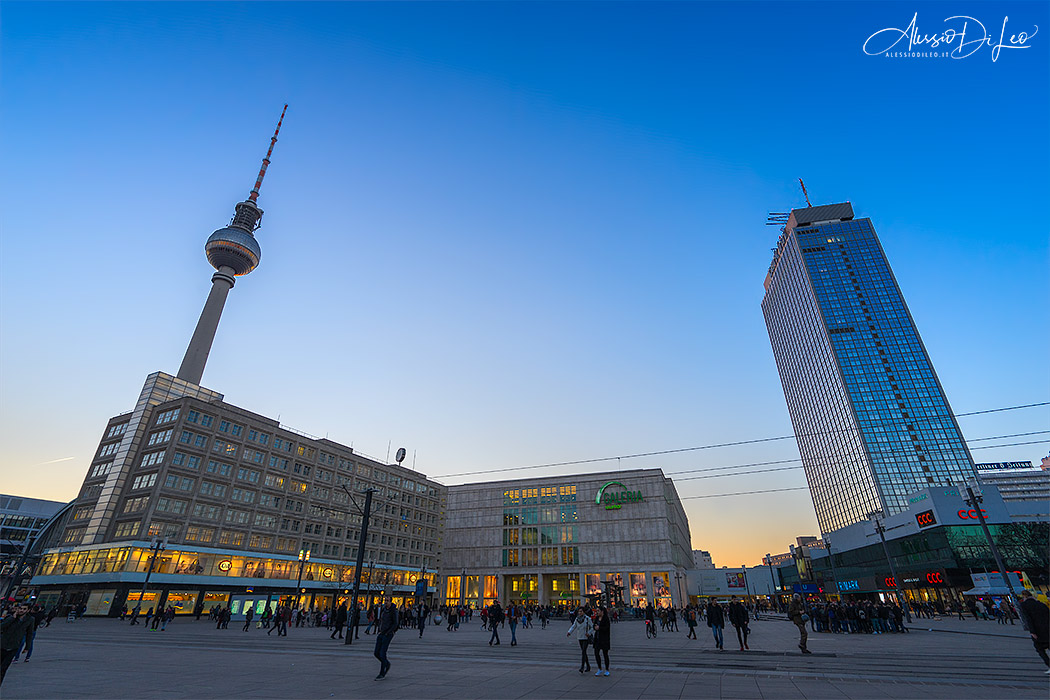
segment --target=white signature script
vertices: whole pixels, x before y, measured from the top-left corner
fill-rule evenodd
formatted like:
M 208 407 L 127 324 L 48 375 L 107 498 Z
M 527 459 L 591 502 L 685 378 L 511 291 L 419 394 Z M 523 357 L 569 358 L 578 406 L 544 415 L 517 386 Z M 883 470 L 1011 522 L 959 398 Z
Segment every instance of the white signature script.
M 928 34 L 920 34 L 918 26 L 918 15 L 917 11 L 906 28 L 884 28 L 869 36 L 862 48 L 867 55 L 881 55 L 893 49 L 906 40 L 908 52 L 915 47 L 937 48 L 942 45 L 954 46 L 949 54 L 952 59 L 967 58 L 986 46 L 991 48 L 991 60 L 996 62 L 1002 49 L 1026 49 L 1031 47 L 1028 43 L 1038 32 L 1038 26 L 1034 25 L 1033 33 L 1021 32 L 1007 36 L 1008 16 L 1004 16 L 998 43 L 979 20 L 968 16 L 952 16 L 945 19 L 945 23 L 954 24 L 940 33 Z M 903 45 L 899 50 L 904 51 Z

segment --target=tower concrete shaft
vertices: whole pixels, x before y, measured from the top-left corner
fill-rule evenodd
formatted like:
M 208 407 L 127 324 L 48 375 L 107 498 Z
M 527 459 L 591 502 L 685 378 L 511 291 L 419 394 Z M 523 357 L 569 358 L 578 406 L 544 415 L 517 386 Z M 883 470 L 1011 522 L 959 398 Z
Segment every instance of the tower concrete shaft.
M 234 269 L 223 266 L 212 276 L 212 287 L 205 304 L 177 375 L 179 379 L 199 385 L 201 381 L 206 364 L 228 294 L 235 284 Z

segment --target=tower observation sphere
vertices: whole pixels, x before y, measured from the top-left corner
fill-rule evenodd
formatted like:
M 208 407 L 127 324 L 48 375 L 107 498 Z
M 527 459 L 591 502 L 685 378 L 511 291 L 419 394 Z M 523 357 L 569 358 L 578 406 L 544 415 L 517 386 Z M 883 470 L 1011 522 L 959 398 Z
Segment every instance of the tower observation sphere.
M 177 375 L 179 379 L 199 385 L 227 296 L 235 283 L 235 277 L 247 275 L 258 266 L 261 256 L 261 249 L 253 233 L 259 228 L 263 213 L 256 202 L 287 107 L 285 105 L 258 174 L 255 184 L 246 200 L 236 204 L 234 217 L 228 226 L 217 230 L 210 235 L 205 244 L 205 253 L 209 262 L 216 271 L 212 277 L 212 287 Z

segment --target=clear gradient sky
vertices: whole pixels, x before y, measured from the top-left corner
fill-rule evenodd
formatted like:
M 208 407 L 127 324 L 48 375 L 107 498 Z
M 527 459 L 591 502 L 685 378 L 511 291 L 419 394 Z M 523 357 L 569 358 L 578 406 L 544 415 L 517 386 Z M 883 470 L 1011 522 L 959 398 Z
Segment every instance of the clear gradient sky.
M 767 213 L 805 205 L 795 178 L 804 177 L 814 204 L 851 200 L 858 215 L 872 218 L 954 410 L 962 413 L 1049 399 L 1047 271 L 1049 24 L 1047 3 L 256 3 L 3 3 L 0 98 L 0 313 L 0 492 L 62 500 L 75 496 L 108 416 L 130 410 L 149 371 L 176 372 L 211 282 L 202 244 L 248 193 L 283 102 L 291 103 L 262 194 L 261 263 L 230 295 L 203 382 L 230 402 L 381 459 L 404 445 L 411 465 L 430 476 L 640 453 L 792 433 L 759 302 L 777 230 L 763 225 Z M 755 564 L 767 552 L 785 551 L 796 535 L 819 534 L 807 490 L 718 498 L 696 496 L 805 486 L 804 473 L 793 470 L 675 481 L 690 519 L 693 547 L 711 550 L 717 565 Z M 865 56 L 864 39 L 881 28 L 905 28 L 917 11 L 921 33 L 940 32 L 950 14 L 977 17 L 994 33 L 1041 29 L 1024 50 L 982 50 L 962 60 Z M 658 466 L 670 472 L 798 458 L 793 440 L 543 470 L 448 478 L 445 482 Z M 1046 407 L 959 419 L 968 439 L 1048 429 Z M 1041 436 L 971 443 L 1042 442 L 973 452 L 979 461 L 1040 459 L 1050 444 Z

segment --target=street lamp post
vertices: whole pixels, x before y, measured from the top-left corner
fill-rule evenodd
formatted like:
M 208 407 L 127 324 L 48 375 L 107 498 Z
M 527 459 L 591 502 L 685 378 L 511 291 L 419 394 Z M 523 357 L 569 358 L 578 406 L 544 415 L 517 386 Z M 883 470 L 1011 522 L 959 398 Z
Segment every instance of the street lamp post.
M 904 599 L 899 580 L 891 557 L 888 548 L 884 534 L 886 530 L 881 520 L 878 512 L 869 513 L 869 518 L 874 523 L 874 527 L 880 538 L 882 545 L 893 579 L 895 591 L 898 602 L 906 616 L 908 624 L 912 624 L 912 619 L 909 607 Z
M 151 540 L 150 557 L 150 561 L 140 594 L 138 605 L 141 610 L 148 584 L 150 578 L 160 551 L 165 550 L 168 542 L 168 538 L 162 538 L 156 537 Z
M 831 548 L 832 544 L 830 539 L 826 534 L 823 539 L 828 552 L 832 575 L 835 586 L 835 592 L 841 597 L 839 590 L 837 575 L 834 560 L 834 556 Z
M 679 592 L 679 603 L 682 608 L 686 608 L 686 601 L 684 600 L 682 587 L 681 582 L 682 577 L 680 572 L 676 571 L 675 576 L 676 584 L 678 588 Z
M 296 608 L 299 609 L 301 605 L 301 599 L 300 590 L 303 571 L 305 563 L 309 561 L 311 551 L 300 549 L 298 556 L 299 565 L 298 566 L 298 575 L 296 587 Z
M 751 596 L 750 592 L 749 583 L 747 578 L 746 565 L 741 565 L 742 570 L 745 584 L 746 598 L 748 601 Z
M 976 511 L 979 521 L 992 553 L 999 571 L 1000 571 L 1010 595 L 1011 603 L 1016 611 L 1020 611 L 1020 606 L 1000 553 L 989 531 L 984 514 L 980 507 L 983 497 L 980 493 L 975 493 L 973 483 L 968 483 L 966 487 L 968 498 L 964 499 L 967 505 Z
M 774 577 L 774 573 L 772 565 L 771 553 L 767 553 L 766 558 L 766 562 L 770 572 L 771 581 L 771 585 L 774 591 L 778 588 Z M 779 608 L 779 602 L 777 598 L 773 598 L 771 601 L 771 605 L 776 608 Z
M 359 604 L 359 596 L 366 541 L 369 522 L 371 505 L 374 488 L 368 488 L 365 492 L 365 502 L 363 510 L 358 550 L 355 565 L 355 574 L 352 598 L 351 614 L 353 615 L 353 623 L 351 632 L 355 632 L 358 625 L 358 618 L 360 613 Z M 346 635 L 344 645 L 352 644 L 353 633 Z M 344 491 L 353 499 L 348 488 L 344 485 Z M 371 574 L 369 580 L 369 590 L 370 588 Z

